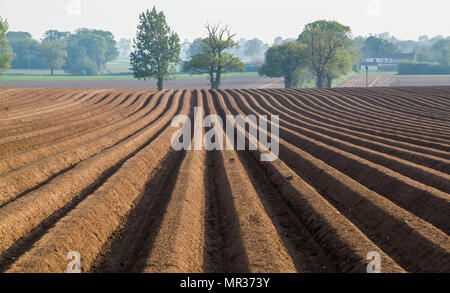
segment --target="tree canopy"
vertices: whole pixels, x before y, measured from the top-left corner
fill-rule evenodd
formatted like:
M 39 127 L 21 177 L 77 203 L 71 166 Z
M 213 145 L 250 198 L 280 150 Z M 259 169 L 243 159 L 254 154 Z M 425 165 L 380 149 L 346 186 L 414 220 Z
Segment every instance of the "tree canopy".
M 112 33 L 105 31 L 80 28 L 73 33 L 54 30 L 49 30 L 45 32 L 40 42 L 32 38 L 31 34 L 24 32 L 8 32 L 6 36 L 14 53 L 14 57 L 11 64 L 11 68 L 24 69 L 38 69 L 49 68 L 52 76 L 54 74 L 54 70 L 62 68 L 74 75 L 97 75 L 99 71 L 106 68 L 106 63 L 115 60 L 119 53 Z
M 211 88 L 216 89 L 220 87 L 222 75 L 234 71 L 245 72 L 245 65 L 240 59 L 231 53 L 225 51 L 238 46 L 237 42 L 233 39 L 235 35 L 231 33 L 231 30 L 229 26 L 222 27 L 218 24 L 212 25 L 207 23 L 206 28 L 208 32 L 208 37 L 202 40 L 201 50 L 188 61 L 184 63 L 183 70 L 194 74 L 208 74 L 208 78 L 210 83 Z
M 63 43 L 70 35 L 70 32 L 63 32 L 56 30 L 49 30 L 45 32 L 43 38 L 42 37 L 42 42 L 59 42 Z
M 46 65 L 50 68 L 52 77 L 54 74 L 54 69 L 62 67 L 65 63 L 65 57 L 67 57 L 67 52 L 65 51 L 65 47 L 63 43 L 58 41 L 44 41 L 40 47 L 40 53 Z
M 116 47 L 116 42 L 111 32 L 99 30 L 92 30 L 83 28 L 77 30 L 76 33 L 70 36 L 68 44 L 68 47 L 73 46 L 84 49 L 83 52 L 86 55 L 83 58 L 87 57 L 96 64 L 98 70 L 104 69 L 107 62 L 111 61 L 117 58 L 119 54 L 119 52 Z M 71 59 L 73 55 L 69 54 L 67 58 Z
M 299 36 L 298 41 L 306 45 L 308 54 L 307 58 L 311 69 L 314 73 L 316 77 L 316 84 L 320 89 L 326 85 L 330 87 L 333 79 L 336 77 L 337 73 L 341 71 L 345 68 L 352 65 L 351 50 L 348 49 L 354 45 L 350 37 L 351 32 L 350 28 L 335 21 L 329 21 L 321 20 L 306 25 L 303 31 Z
M 435 43 L 432 47 L 432 51 L 435 56 L 436 60 L 443 65 L 447 65 L 447 67 L 450 63 L 450 40 L 446 40 L 442 39 Z
M 119 51 L 119 55 L 122 57 L 129 57 L 129 55 L 131 51 L 131 47 L 132 43 L 131 44 L 131 39 L 123 38 L 121 38 L 117 45 Z
M 189 48 L 186 53 L 186 57 L 189 59 L 196 55 L 196 54 L 201 53 L 202 45 L 202 38 L 197 38 L 190 44 Z
M 365 57 L 383 57 L 391 54 L 398 51 L 397 46 L 393 43 L 385 39 L 376 37 L 375 36 L 371 36 L 366 39 L 362 48 L 363 54 L 364 52 Z
M 0 74 L 1 76 L 2 72 L 8 70 L 9 68 L 10 63 L 12 59 L 12 51 L 10 45 L 9 47 L 8 41 L 6 37 L 6 34 L 8 30 L 8 25 L 7 21 L 0 17 Z
M 307 58 L 308 54 L 306 45 L 295 41 L 273 46 L 266 52 L 266 59 L 265 63 L 260 70 L 260 74 L 270 77 L 284 77 L 285 88 L 291 88 L 297 86 L 298 81 L 296 79 L 298 72 L 308 65 Z
M 162 89 L 164 81 L 173 77 L 176 69 L 176 63 L 180 61 L 180 40 L 177 34 L 173 32 L 167 23 L 163 12 L 158 12 L 154 6 L 151 11 L 148 10 L 140 15 L 140 23 L 138 27 L 137 37 L 134 41 L 133 47 L 133 51 L 130 56 L 131 65 L 134 73 L 134 77 L 141 79 L 148 79 L 153 78 L 157 79 L 158 85 L 158 89 Z
M 39 69 L 43 67 L 39 53 L 40 43 L 32 38 L 31 34 L 27 32 L 15 32 L 10 31 L 6 35 L 9 44 L 12 49 L 13 53 L 13 58 L 11 64 L 11 68 L 32 69 Z
M 264 49 L 264 42 L 256 38 L 246 41 L 244 49 L 245 55 L 251 58 L 254 58 L 261 55 L 262 54 Z

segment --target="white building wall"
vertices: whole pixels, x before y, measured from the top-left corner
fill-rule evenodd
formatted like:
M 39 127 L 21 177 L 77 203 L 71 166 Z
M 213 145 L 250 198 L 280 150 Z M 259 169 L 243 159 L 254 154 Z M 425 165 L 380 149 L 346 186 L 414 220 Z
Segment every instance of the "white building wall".
M 368 70 L 371 71 L 378 71 L 378 66 L 376 65 L 370 65 L 369 67 L 368 65 Z M 366 66 L 365 65 L 361 65 L 360 68 L 361 71 L 365 71 L 366 70 Z

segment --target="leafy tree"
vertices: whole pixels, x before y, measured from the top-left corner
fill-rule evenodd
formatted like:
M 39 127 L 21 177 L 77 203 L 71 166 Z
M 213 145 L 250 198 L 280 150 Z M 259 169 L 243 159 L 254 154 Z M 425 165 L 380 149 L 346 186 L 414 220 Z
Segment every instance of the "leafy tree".
M 90 59 L 84 54 L 80 54 L 82 55 L 74 65 L 70 67 L 70 72 L 75 75 L 84 76 L 94 76 L 98 75 L 98 71 L 96 63 Z
M 316 76 L 317 87 L 321 88 L 324 87 L 326 78 L 329 85 L 331 80 L 335 76 L 336 68 L 340 64 L 345 61 L 339 59 L 346 55 L 344 53 L 352 44 L 350 37 L 350 28 L 335 21 L 326 21 L 322 20 L 306 25 L 299 37 L 299 41 L 307 46 L 309 65 Z M 351 58 L 344 59 L 348 62 Z
M 260 40 L 256 38 L 255 37 L 254 39 L 247 41 L 244 48 L 245 55 L 253 59 L 254 58 L 262 55 L 264 43 Z
M 435 55 L 436 57 L 436 61 L 444 65 L 448 65 L 450 62 L 450 40 L 442 39 L 441 39 L 432 46 L 432 51 Z
M 107 47 L 106 42 L 104 38 L 98 35 L 90 33 L 82 34 L 77 38 L 78 45 L 84 48 L 88 58 L 95 62 L 98 70 L 102 69 L 107 60 L 106 55 Z
M 275 45 L 269 48 L 266 54 L 266 62 L 260 70 L 260 74 L 272 77 L 284 77 L 285 88 L 291 88 L 297 86 L 298 80 L 296 78 L 303 77 L 299 70 L 300 70 L 307 66 L 307 59 L 308 57 L 307 46 L 298 42 L 291 42 L 281 45 Z
M 75 36 L 78 40 L 79 44 L 85 48 L 86 52 L 90 59 L 96 63 L 99 70 L 105 68 L 107 62 L 115 60 L 118 57 L 119 53 L 116 46 L 116 42 L 111 32 L 99 30 L 92 30 L 83 28 L 78 30 L 77 31 Z
M 310 83 L 312 79 L 313 80 L 314 77 L 312 72 L 311 72 L 310 68 L 306 67 L 302 67 L 294 71 L 293 78 L 293 87 L 296 88 L 301 88 L 305 85 L 303 84 Z
M 186 57 L 189 59 L 190 59 L 195 55 L 201 52 L 202 44 L 202 38 L 198 38 L 194 40 L 187 51 Z
M 418 37 L 419 42 L 420 42 L 424 44 L 428 45 L 430 40 L 428 36 L 426 35 L 422 35 Z
M 328 88 L 332 88 L 332 80 L 339 78 L 340 74 L 345 74 L 351 70 L 353 65 L 359 60 L 357 54 L 353 54 L 346 50 L 341 50 L 336 53 L 335 58 L 332 58 L 326 67 L 325 74 L 325 81 Z
M 70 32 L 63 32 L 56 30 L 49 30 L 44 33 L 44 37 L 42 38 L 42 42 L 61 42 L 61 43 L 65 42 L 68 37 L 70 36 Z
M 52 77 L 54 74 L 54 68 L 61 68 L 65 63 L 65 58 L 67 57 L 67 53 L 65 50 L 64 44 L 60 42 L 56 41 L 46 41 L 42 43 L 40 49 L 41 53 L 41 57 L 42 57 L 45 63 L 50 69 L 51 73 L 50 74 Z
M 1 76 L 2 72 L 8 70 L 12 59 L 12 52 L 11 48 L 8 43 L 8 41 L 6 37 L 6 33 L 8 29 L 8 24 L 6 19 L 4 20 L 1 16 L 0 19 L 0 74 Z
M 232 71 L 245 71 L 245 64 L 237 57 L 236 57 L 231 53 L 225 51 L 239 46 L 233 39 L 235 35 L 230 33 L 232 32 L 228 26 L 221 28 L 219 24 L 213 25 L 207 24 L 206 27 L 208 31 L 208 37 L 202 40 L 201 52 L 198 53 L 192 57 L 190 61 L 186 62 L 183 67 L 184 71 L 193 73 L 194 74 L 208 74 L 211 88 L 216 89 L 220 87 L 222 75 Z
M 362 50 L 365 55 L 365 57 L 382 57 L 395 52 L 397 51 L 397 48 L 395 44 L 388 41 L 382 38 L 379 38 L 372 36 L 368 38 L 367 38 L 363 46 Z
M 107 62 L 112 61 L 118 56 L 119 52 L 116 47 L 116 43 L 113 36 L 110 32 L 98 30 L 92 30 L 83 28 L 77 30 L 76 33 L 71 35 L 65 39 L 67 54 L 65 69 L 75 75 L 97 75 L 99 71 L 105 68 Z M 96 68 L 92 68 L 92 64 L 94 64 Z
M 273 45 L 280 45 L 295 41 L 296 41 L 298 40 L 294 38 L 290 38 L 284 39 L 280 36 L 279 36 L 275 38 L 274 41 Z
M 89 58 L 85 48 L 79 41 L 78 36 L 72 35 L 69 39 L 66 46 L 67 54 L 65 70 L 69 72 L 74 75 L 85 75 L 92 76 L 98 74 L 98 69 L 97 65 L 94 61 Z
M 151 78 L 157 79 L 158 89 L 162 90 L 164 81 L 174 76 L 176 68 L 175 64 L 180 61 L 180 40 L 177 34 L 171 30 L 167 23 L 163 12 L 158 12 L 154 6 L 151 12 L 148 10 L 140 15 L 140 23 L 138 27 L 137 37 L 134 41 L 133 48 L 134 49 L 130 56 L 132 69 L 134 73 L 134 77 L 145 80 Z
M 366 40 L 366 38 L 362 36 L 358 36 L 353 39 L 355 48 L 360 51 L 362 51 L 364 44 Z
M 433 51 L 431 46 L 422 46 L 417 50 L 416 55 L 417 61 L 422 62 L 433 62 L 435 59 Z
M 13 59 L 11 63 L 11 68 L 24 69 L 39 69 L 43 68 L 41 58 L 39 55 L 39 51 L 40 43 L 32 38 L 31 34 L 27 32 L 13 32 L 9 31 L 6 35 L 9 44 L 12 49 L 13 53 Z
M 192 43 L 187 39 L 186 39 L 181 43 L 180 50 L 180 59 L 185 60 L 189 59 L 191 57 L 188 57 L 188 52 Z
M 445 39 L 442 35 L 438 35 L 430 39 L 430 43 L 432 46 L 439 41 L 443 39 Z
M 102 65 L 101 63 L 101 68 L 105 68 L 106 62 L 112 61 L 116 59 L 119 55 L 119 52 L 117 48 L 117 44 L 112 33 L 108 31 L 98 30 L 91 30 L 90 32 L 95 35 L 102 36 L 106 44 L 105 57 L 104 63 Z
M 281 45 L 283 41 L 283 38 L 280 36 L 279 36 L 274 39 L 274 43 L 272 44 L 277 45 Z
M 118 42 L 117 47 L 119 51 L 119 55 L 123 57 L 129 57 L 129 55 L 131 51 L 131 40 L 129 39 L 123 38 Z

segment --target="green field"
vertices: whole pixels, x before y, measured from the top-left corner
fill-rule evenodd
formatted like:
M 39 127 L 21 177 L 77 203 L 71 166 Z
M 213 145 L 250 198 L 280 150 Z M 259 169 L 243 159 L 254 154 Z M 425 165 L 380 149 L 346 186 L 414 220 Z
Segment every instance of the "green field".
M 133 80 L 134 78 L 131 72 L 128 70 L 129 66 L 129 60 L 125 58 L 119 59 L 107 64 L 105 72 L 97 76 L 74 76 L 68 74 L 62 70 L 55 70 L 55 75 L 51 77 L 49 69 L 37 70 L 11 69 L 2 76 L 0 76 L 0 82 L 3 81 L 66 81 L 105 80 Z M 333 88 L 344 82 L 348 79 L 355 76 L 365 76 L 365 72 L 361 71 L 360 73 L 351 72 L 333 81 Z M 257 77 L 259 76 L 257 72 L 244 72 L 242 73 L 230 73 L 225 75 L 224 77 Z M 180 74 L 176 74 L 175 78 L 181 79 L 186 78 L 207 78 L 207 74 L 200 75 Z M 369 76 L 401 76 L 394 72 L 369 72 Z M 313 79 L 308 83 L 303 85 L 303 88 L 315 88 L 315 80 Z M 425 75 L 429 77 L 433 75 Z
M 0 76 L 0 81 L 50 81 L 87 80 L 130 80 L 134 79 L 132 73 L 129 69 L 130 67 L 128 58 L 120 58 L 113 62 L 109 62 L 106 66 L 106 69 L 99 76 L 74 76 L 69 74 L 62 70 L 54 70 L 54 76 L 50 76 L 50 70 L 46 69 L 33 69 L 29 70 L 23 69 L 11 69 Z M 257 77 L 259 73 L 253 72 L 245 72 L 243 73 L 234 73 L 226 74 L 225 77 Z M 174 78 L 207 78 L 206 74 L 202 75 L 176 74 Z
M 135 78 L 131 75 L 109 75 L 87 76 L 71 76 L 71 75 L 55 73 L 55 76 L 46 75 L 33 71 L 23 72 L 20 74 L 13 74 L 7 73 L 0 77 L 0 81 L 53 81 L 86 80 L 131 80 Z M 256 77 L 259 75 L 255 72 L 242 73 L 231 73 L 223 76 L 226 77 Z M 180 74 L 176 74 L 174 78 L 206 78 L 208 75 L 198 75 Z

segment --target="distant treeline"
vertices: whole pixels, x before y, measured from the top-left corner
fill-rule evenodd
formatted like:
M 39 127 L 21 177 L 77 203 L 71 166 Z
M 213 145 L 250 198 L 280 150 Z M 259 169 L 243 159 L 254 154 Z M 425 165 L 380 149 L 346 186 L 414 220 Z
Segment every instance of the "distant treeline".
M 378 35 L 372 36 L 368 38 L 358 37 L 354 38 L 355 43 L 364 58 L 381 58 L 393 55 L 397 53 L 414 53 L 415 57 L 413 61 L 403 61 L 398 64 L 398 68 L 399 74 L 423 75 L 432 74 L 450 74 L 449 70 L 450 58 L 450 36 L 445 37 L 440 35 L 430 38 L 426 35 L 419 37 L 418 41 L 409 40 L 405 41 L 400 40 L 386 33 Z
M 10 31 L 6 33 L 6 39 L 13 52 L 10 68 L 15 69 L 49 69 L 49 73 L 53 75 L 55 70 L 63 70 L 72 75 L 95 75 L 106 72 L 106 63 L 114 60 L 119 56 L 128 58 L 132 50 L 132 39 L 121 39 L 118 43 L 111 32 L 100 30 L 81 28 L 72 33 L 53 30 L 47 31 L 40 40 L 33 39 L 31 33 Z M 450 54 L 450 37 L 438 36 L 431 38 L 422 35 L 417 41 L 410 40 L 402 41 L 387 33 L 366 37 L 358 36 L 351 39 L 351 43 L 345 46 L 350 53 L 353 64 L 352 69 L 358 72 L 362 62 L 371 57 L 381 58 L 398 53 L 414 53 L 416 59 L 412 62 L 403 62 L 398 65 L 399 74 L 449 74 Z M 237 45 L 224 51 L 241 59 L 245 64 L 245 72 L 258 72 L 266 61 L 268 49 L 300 41 L 296 38 L 286 39 L 278 37 L 270 44 L 256 38 L 247 40 L 243 38 L 236 41 Z M 180 43 L 180 61 L 177 67 L 181 71 L 184 64 L 201 51 L 203 38 L 198 38 L 191 42 L 187 40 Z M 311 81 L 311 72 L 303 69 L 296 72 L 298 79 L 307 83 Z
M 414 62 L 404 61 L 399 63 L 398 68 L 399 74 L 404 75 L 445 75 L 450 74 L 450 65 L 442 64 L 438 63 L 424 62 Z
M 97 75 L 99 71 L 103 70 L 108 62 L 117 58 L 119 54 L 116 42 L 112 33 L 107 31 L 86 29 L 82 28 L 73 33 L 54 30 L 50 30 L 46 32 L 40 42 L 32 38 L 31 34 L 27 32 L 16 32 L 10 31 L 6 35 L 9 45 L 12 49 L 13 53 L 13 59 L 11 63 L 11 68 L 16 69 L 49 69 L 52 76 L 55 69 L 62 69 L 74 75 Z
M 128 58 L 132 50 L 132 39 L 122 39 L 116 42 L 112 33 L 107 31 L 80 28 L 73 33 L 54 30 L 47 31 L 40 41 L 34 39 L 30 33 L 10 31 L 5 36 L 13 52 L 13 59 L 10 65 L 11 69 L 49 69 L 51 74 L 56 70 L 63 70 L 74 75 L 96 75 L 104 70 L 106 63 L 114 60 L 119 56 Z M 264 56 L 270 45 L 256 38 L 248 40 L 241 38 L 238 42 L 239 46 L 228 51 L 243 59 L 246 64 L 246 72 L 258 72 L 264 61 Z M 202 38 L 190 42 L 186 39 L 181 45 L 180 57 L 183 63 L 199 52 Z M 294 40 L 277 37 L 273 42 L 277 45 Z

